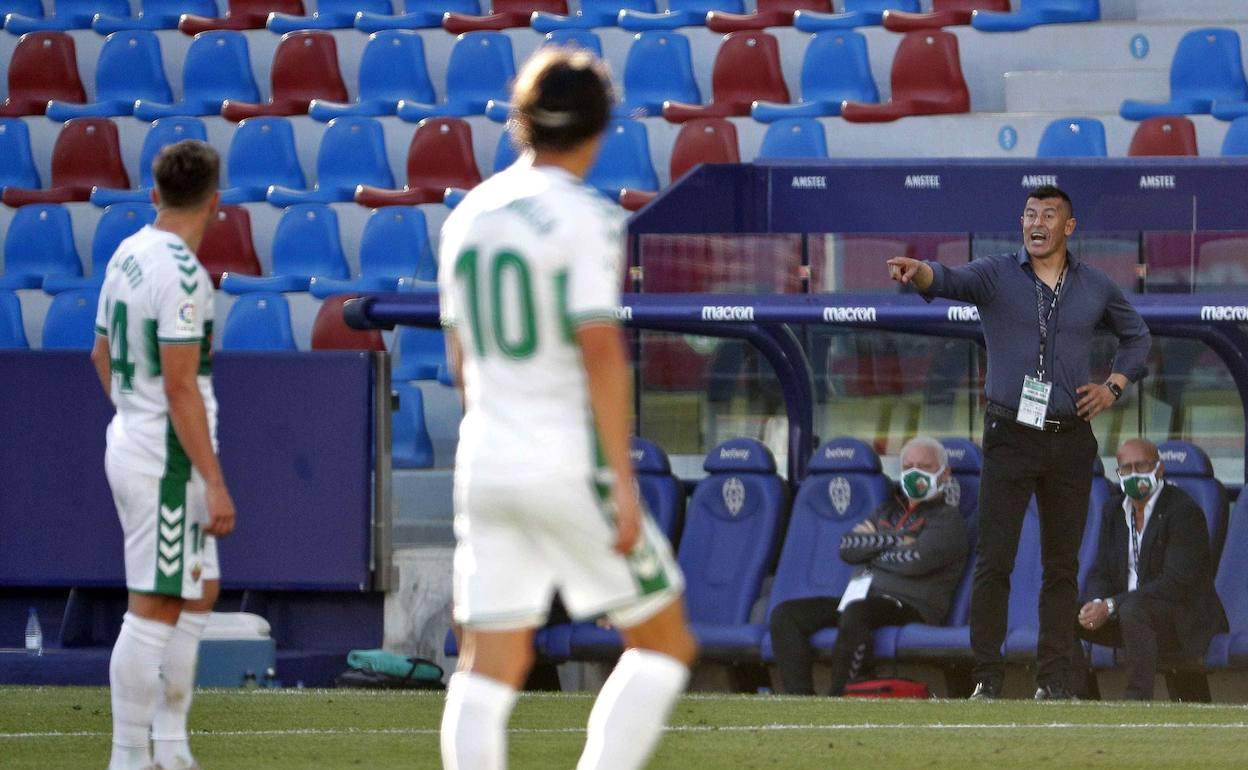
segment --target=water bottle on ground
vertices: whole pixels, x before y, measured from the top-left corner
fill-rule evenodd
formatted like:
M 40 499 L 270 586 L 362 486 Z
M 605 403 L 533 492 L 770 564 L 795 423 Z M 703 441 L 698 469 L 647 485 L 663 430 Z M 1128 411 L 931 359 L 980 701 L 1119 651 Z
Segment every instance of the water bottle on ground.
M 34 607 L 30 608 L 25 631 L 25 648 L 28 654 L 33 655 L 43 655 L 43 636 L 40 622 L 36 611 Z

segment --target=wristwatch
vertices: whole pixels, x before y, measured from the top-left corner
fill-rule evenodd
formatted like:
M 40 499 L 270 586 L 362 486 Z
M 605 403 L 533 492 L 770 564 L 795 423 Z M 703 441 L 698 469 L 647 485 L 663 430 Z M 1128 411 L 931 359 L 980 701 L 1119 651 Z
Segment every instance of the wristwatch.
M 1116 601 L 1112 598 L 1108 598 L 1104 600 L 1107 608 L 1109 617 L 1113 617 L 1116 612 Z
M 1103 384 L 1110 389 L 1114 396 L 1116 402 L 1123 394 L 1123 389 L 1111 380 L 1108 380 Z

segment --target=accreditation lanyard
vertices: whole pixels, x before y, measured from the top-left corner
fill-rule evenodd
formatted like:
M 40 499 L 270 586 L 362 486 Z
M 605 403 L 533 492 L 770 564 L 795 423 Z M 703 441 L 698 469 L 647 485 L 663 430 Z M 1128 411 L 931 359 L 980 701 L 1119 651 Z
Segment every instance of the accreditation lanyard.
M 1039 345 L 1038 378 L 1041 382 L 1045 382 L 1046 366 L 1046 360 L 1045 356 L 1049 331 L 1049 324 L 1052 319 L 1059 301 L 1061 291 L 1068 268 L 1066 265 L 1059 276 L 1053 291 L 1053 297 L 1046 310 L 1046 303 L 1043 286 L 1037 275 L 1035 281 L 1040 344 Z

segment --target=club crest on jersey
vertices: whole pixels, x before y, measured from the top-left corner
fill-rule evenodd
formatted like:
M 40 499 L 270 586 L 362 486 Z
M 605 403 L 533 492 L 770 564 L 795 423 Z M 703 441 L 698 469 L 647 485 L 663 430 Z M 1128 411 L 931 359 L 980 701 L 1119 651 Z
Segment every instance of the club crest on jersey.
M 191 568 L 191 576 L 193 581 L 198 582 L 202 574 L 202 567 L 198 562 Z
M 196 330 L 195 324 L 196 314 L 196 306 L 193 300 L 188 298 L 181 301 L 178 305 L 175 324 L 176 331 L 183 333 L 194 333 Z
M 850 506 L 852 499 L 852 489 L 847 479 L 841 475 L 828 482 L 828 494 L 833 506 L 839 515 L 844 515 Z
M 724 482 L 721 492 L 724 503 L 731 515 L 735 517 L 740 513 L 745 501 L 745 488 L 743 483 L 739 478 L 733 477 Z

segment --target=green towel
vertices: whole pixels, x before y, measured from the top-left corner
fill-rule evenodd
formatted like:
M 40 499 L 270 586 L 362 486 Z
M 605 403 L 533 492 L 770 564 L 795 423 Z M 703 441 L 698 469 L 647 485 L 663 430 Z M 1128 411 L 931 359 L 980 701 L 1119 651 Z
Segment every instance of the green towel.
M 432 662 L 421 658 L 410 658 L 380 649 L 373 650 L 351 650 L 347 657 L 348 665 L 355 669 L 376 672 L 400 678 L 441 681 L 443 674 L 442 669 Z

